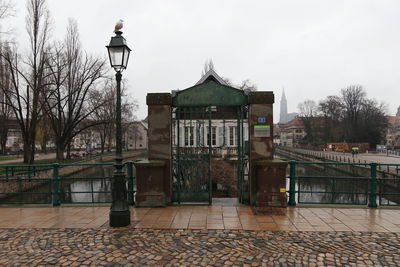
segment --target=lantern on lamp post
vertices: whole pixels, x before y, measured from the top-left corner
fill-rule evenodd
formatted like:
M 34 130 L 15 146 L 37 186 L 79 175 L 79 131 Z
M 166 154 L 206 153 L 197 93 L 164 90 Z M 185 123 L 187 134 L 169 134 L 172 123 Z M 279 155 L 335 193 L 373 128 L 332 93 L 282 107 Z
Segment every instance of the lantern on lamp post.
M 130 212 L 127 200 L 126 175 L 123 169 L 122 144 L 121 107 L 121 87 L 122 71 L 126 69 L 128 62 L 131 49 L 127 46 L 126 41 L 120 30 L 122 27 L 122 21 L 116 24 L 115 32 L 115 36 L 111 38 L 109 45 L 107 46 L 111 66 L 116 72 L 116 79 L 117 83 L 116 94 L 116 146 L 115 163 L 114 165 L 115 169 L 112 181 L 112 203 L 109 216 L 109 222 L 111 227 L 120 227 L 130 225 Z

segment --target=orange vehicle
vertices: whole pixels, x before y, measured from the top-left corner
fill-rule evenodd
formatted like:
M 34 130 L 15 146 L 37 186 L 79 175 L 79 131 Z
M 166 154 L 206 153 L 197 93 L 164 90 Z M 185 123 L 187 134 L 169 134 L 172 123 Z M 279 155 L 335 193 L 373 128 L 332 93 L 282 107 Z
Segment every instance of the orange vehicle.
M 327 143 L 326 148 L 327 151 L 347 152 L 353 151 L 352 150 L 352 148 L 357 148 L 357 151 L 362 152 L 366 152 L 364 151 L 369 150 L 369 144 L 367 143 L 345 143 L 341 142 L 343 143 Z

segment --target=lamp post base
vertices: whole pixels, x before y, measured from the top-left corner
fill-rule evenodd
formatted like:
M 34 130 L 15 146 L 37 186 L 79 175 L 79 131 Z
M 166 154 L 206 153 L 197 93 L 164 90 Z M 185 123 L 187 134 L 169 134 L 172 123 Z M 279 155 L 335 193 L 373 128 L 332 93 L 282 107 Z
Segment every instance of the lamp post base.
M 129 210 L 123 211 L 116 211 L 110 210 L 109 217 L 110 228 L 111 227 L 121 227 L 128 226 L 130 223 L 130 212 Z

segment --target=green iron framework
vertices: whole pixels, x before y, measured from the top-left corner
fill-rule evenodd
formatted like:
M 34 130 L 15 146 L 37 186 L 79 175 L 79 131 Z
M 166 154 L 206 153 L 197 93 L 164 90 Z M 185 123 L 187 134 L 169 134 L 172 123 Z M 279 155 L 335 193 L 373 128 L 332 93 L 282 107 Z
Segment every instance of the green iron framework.
M 173 135 L 173 150 L 172 157 L 173 165 L 172 178 L 173 184 L 172 188 L 173 192 L 173 196 L 172 201 L 178 203 L 193 202 L 212 203 L 213 189 L 213 182 L 215 182 L 217 177 L 213 177 L 212 162 L 216 160 L 230 160 L 235 162 L 236 170 L 235 174 L 237 181 L 236 187 L 237 191 L 237 195 L 240 202 L 245 202 L 248 197 L 247 189 L 248 185 L 248 160 L 245 152 L 244 129 L 244 124 L 247 114 L 246 106 L 232 106 L 223 108 L 222 113 L 229 114 L 225 119 L 217 106 L 180 106 L 173 109 L 173 121 L 172 125 Z M 235 146 L 227 146 L 227 127 L 224 126 L 227 118 L 231 121 L 235 120 Z M 222 136 L 223 143 L 216 141 Z
M 357 163 L 339 162 L 335 162 L 289 161 L 288 187 L 289 205 L 293 206 L 297 204 L 309 204 L 366 205 L 372 208 L 379 206 L 400 206 L 400 164 Z
M 355 163 L 341 162 L 333 162 L 289 161 L 287 181 L 289 201 L 289 205 L 305 204 L 364 205 L 369 207 L 386 206 L 400 206 L 400 164 Z M 64 204 L 95 203 L 111 203 L 111 197 L 110 179 L 112 179 L 113 163 L 77 163 L 73 164 L 45 164 L 23 165 L 0 165 L 0 204 L 44 204 L 57 206 Z M 125 162 L 125 169 L 127 174 L 128 199 L 129 205 L 134 205 L 134 200 L 136 184 L 134 162 Z M 210 148 L 206 146 L 208 150 L 204 152 L 197 152 L 197 156 L 190 158 L 182 168 L 205 161 L 203 168 L 209 171 Z M 238 186 L 244 189 L 238 194 L 242 201 L 246 202 L 246 178 L 245 174 L 246 160 L 244 155 L 242 164 L 243 168 L 237 168 L 238 175 L 242 175 L 243 179 L 238 181 Z M 204 187 L 203 195 L 201 200 L 207 202 L 212 192 L 207 191 L 209 187 Z M 180 202 L 183 202 L 184 188 L 189 184 L 182 184 L 181 190 L 174 193 L 182 193 Z M 66 168 L 76 168 L 76 172 L 65 175 Z M 179 147 L 181 154 L 176 154 L 185 157 L 186 147 Z M 207 175 L 205 182 L 209 185 L 211 176 Z M 245 154 L 243 149 L 238 148 L 241 152 Z M 188 194 L 187 199 L 193 200 Z M 173 186 L 180 185 L 176 182 Z
M 111 203 L 111 183 L 113 167 L 113 163 L 76 163 L 74 164 L 45 164 L 23 165 L 0 165 L 0 204 L 50 204 L 57 206 L 64 204 L 99 203 Z M 128 198 L 128 203 L 134 206 L 134 197 L 136 185 L 135 172 L 133 162 L 125 162 L 125 168 L 127 176 Z M 69 169 L 68 174 L 64 174 L 66 169 Z

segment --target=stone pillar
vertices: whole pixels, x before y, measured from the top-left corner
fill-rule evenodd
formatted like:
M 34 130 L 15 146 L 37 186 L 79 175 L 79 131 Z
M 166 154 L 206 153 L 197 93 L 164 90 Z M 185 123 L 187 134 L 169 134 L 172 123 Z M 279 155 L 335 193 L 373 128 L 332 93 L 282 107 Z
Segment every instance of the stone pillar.
M 153 161 L 164 161 L 163 176 L 163 188 L 165 195 L 165 201 L 164 205 L 171 202 L 172 187 L 171 182 L 171 169 L 172 147 L 172 117 L 171 108 L 172 98 L 170 93 L 149 93 L 146 98 L 146 102 L 148 106 L 148 158 L 150 163 Z M 159 180 L 158 178 L 153 181 Z
M 285 181 L 285 176 L 282 170 L 283 166 L 287 162 L 277 163 L 273 158 L 273 110 L 274 96 L 273 92 L 266 91 L 250 92 L 248 97 L 249 109 L 249 116 L 248 120 L 249 126 L 249 141 L 250 145 L 249 162 L 250 166 L 249 183 L 250 205 L 275 205 L 280 206 L 282 195 L 286 196 L 286 192 L 280 192 L 285 190 L 281 180 Z
M 136 174 L 136 188 L 137 188 L 135 205 L 139 207 L 158 207 L 166 205 L 166 196 L 164 188 L 165 177 L 164 173 L 165 167 L 165 162 L 160 160 L 143 160 L 135 162 Z

